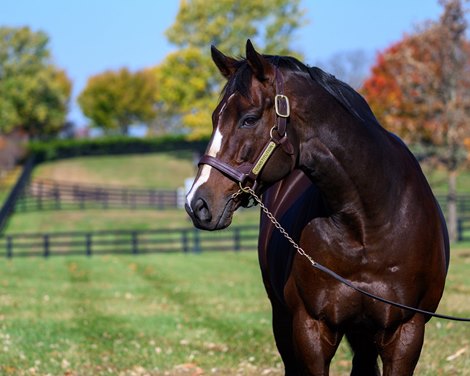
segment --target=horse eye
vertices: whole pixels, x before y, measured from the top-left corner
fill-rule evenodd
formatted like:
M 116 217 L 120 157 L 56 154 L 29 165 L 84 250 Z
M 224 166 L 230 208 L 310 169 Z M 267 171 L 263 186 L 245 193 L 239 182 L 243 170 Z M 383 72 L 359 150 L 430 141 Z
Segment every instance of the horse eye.
M 240 127 L 243 128 L 251 128 L 255 126 L 258 121 L 258 118 L 253 116 L 248 116 L 242 119 Z

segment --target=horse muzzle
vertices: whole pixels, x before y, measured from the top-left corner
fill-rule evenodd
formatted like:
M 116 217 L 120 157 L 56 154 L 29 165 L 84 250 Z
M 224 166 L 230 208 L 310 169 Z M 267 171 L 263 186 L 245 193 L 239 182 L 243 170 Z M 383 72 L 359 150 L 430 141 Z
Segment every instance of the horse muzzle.
M 195 227 L 201 229 L 210 231 L 223 229 L 227 227 L 231 224 L 234 211 L 238 208 L 239 202 L 231 198 L 231 196 L 223 200 L 219 200 L 215 201 L 202 194 L 200 195 L 195 195 L 190 202 L 187 202 L 185 206 L 186 211 L 192 220 Z

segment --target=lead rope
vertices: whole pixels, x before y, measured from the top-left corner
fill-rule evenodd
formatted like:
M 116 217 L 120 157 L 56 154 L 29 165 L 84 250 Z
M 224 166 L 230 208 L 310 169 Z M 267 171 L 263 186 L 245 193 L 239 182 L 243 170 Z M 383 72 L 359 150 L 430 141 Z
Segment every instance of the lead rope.
M 335 279 L 360 293 L 361 293 L 371 298 L 393 306 L 438 318 L 464 322 L 470 322 L 470 318 L 464 318 L 445 315 L 427 311 L 412 307 L 407 306 L 403 304 L 391 301 L 368 292 L 356 286 L 350 281 L 342 277 L 328 268 L 318 263 L 299 246 L 291 237 L 265 205 L 253 189 L 249 187 L 243 187 L 240 183 L 240 189 L 231 196 L 232 200 L 243 194 L 250 194 L 252 198 L 256 201 L 262 210 L 275 227 L 289 242 L 293 246 L 297 253 L 306 258 L 314 268 L 321 270 Z

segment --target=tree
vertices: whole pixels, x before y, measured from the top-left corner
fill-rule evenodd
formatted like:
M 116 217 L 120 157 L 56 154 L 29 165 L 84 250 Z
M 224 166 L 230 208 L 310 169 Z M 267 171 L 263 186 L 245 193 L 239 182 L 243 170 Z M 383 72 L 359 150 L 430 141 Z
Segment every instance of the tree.
M 294 55 L 301 57 L 290 48 L 295 31 L 304 24 L 304 11 L 300 9 L 300 0 L 264 0 L 256 2 L 245 0 L 232 1 L 228 0 L 211 1 L 201 0 L 183 0 L 174 24 L 166 32 L 169 41 L 181 49 L 171 54 L 155 71 L 159 85 L 159 107 L 163 109 L 159 114 L 160 124 L 180 122 L 182 127 L 191 133 L 192 138 L 210 134 L 211 126 L 210 113 L 215 106 L 224 81 L 210 59 L 209 49 L 211 44 L 215 45 L 226 53 L 235 56 L 240 55 L 247 39 L 251 39 L 267 53 Z
M 402 136 L 406 141 L 413 143 L 422 156 L 435 161 L 445 166 L 449 177 L 448 212 L 447 219 L 451 240 L 456 240 L 457 232 L 456 189 L 456 179 L 459 168 L 466 159 L 465 139 L 470 136 L 470 125 L 467 120 L 470 114 L 470 43 L 465 37 L 466 23 L 461 2 L 457 0 L 442 1 L 444 11 L 439 21 L 429 23 L 424 29 L 406 37 L 379 55 L 371 76 L 365 83 L 363 91 L 376 114 L 388 128 Z
M 217 97 L 206 94 L 214 92 L 218 81 L 214 82 L 215 70 L 210 63 L 208 56 L 204 56 L 199 49 L 190 47 L 170 54 L 161 65 L 155 67 L 153 71 L 159 85 L 157 92 L 158 110 L 157 127 L 161 129 L 174 130 L 181 122 L 192 129 L 192 137 L 197 138 L 205 134 L 205 130 L 210 127 L 211 111 L 215 107 Z
M 33 32 L 28 27 L 16 28 L 0 27 L 0 133 L 8 133 L 20 128 L 34 138 L 42 138 L 58 134 L 64 124 L 71 92 L 71 82 L 64 71 L 59 69 L 52 64 L 48 44 L 49 40 L 46 34 L 42 32 Z
M 117 71 L 108 71 L 94 76 L 89 79 L 85 88 L 78 98 L 78 102 L 83 112 L 92 122 L 92 126 L 103 129 L 106 133 L 119 133 L 127 135 L 130 125 L 146 123 L 150 122 L 156 115 L 155 104 L 156 82 L 154 75 L 149 71 L 143 70 L 132 73 L 127 68 L 123 68 Z
M 167 30 L 166 34 L 170 42 L 182 48 L 193 47 L 206 51 L 211 44 L 216 45 L 219 49 L 234 56 L 240 55 L 243 51 L 244 43 L 248 38 L 254 41 L 267 53 L 286 54 L 291 54 L 290 44 L 295 31 L 305 23 L 304 16 L 305 11 L 300 9 L 300 0 L 263 0 L 254 2 L 250 0 L 220 0 L 215 2 L 204 0 L 183 0 L 180 4 L 180 8 L 175 23 Z

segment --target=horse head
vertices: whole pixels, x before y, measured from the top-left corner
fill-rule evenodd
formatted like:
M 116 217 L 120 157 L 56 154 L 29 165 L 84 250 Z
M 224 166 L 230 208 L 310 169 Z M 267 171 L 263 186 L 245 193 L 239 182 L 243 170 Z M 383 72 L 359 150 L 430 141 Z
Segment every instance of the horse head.
M 212 58 L 221 73 L 227 80 L 221 100 L 212 114 L 213 132 L 205 155 L 201 158 L 197 175 L 192 187 L 187 196 L 186 209 L 196 227 L 208 230 L 222 229 L 230 225 L 234 211 L 248 201 L 244 195 L 235 195 L 240 189 L 248 186 L 259 192 L 285 177 L 295 166 L 297 150 L 295 142 L 295 133 L 290 124 L 290 106 L 288 98 L 283 91 L 284 79 L 274 57 L 263 56 L 256 51 L 250 41 L 246 42 L 246 59 L 238 60 L 226 56 L 212 45 Z

